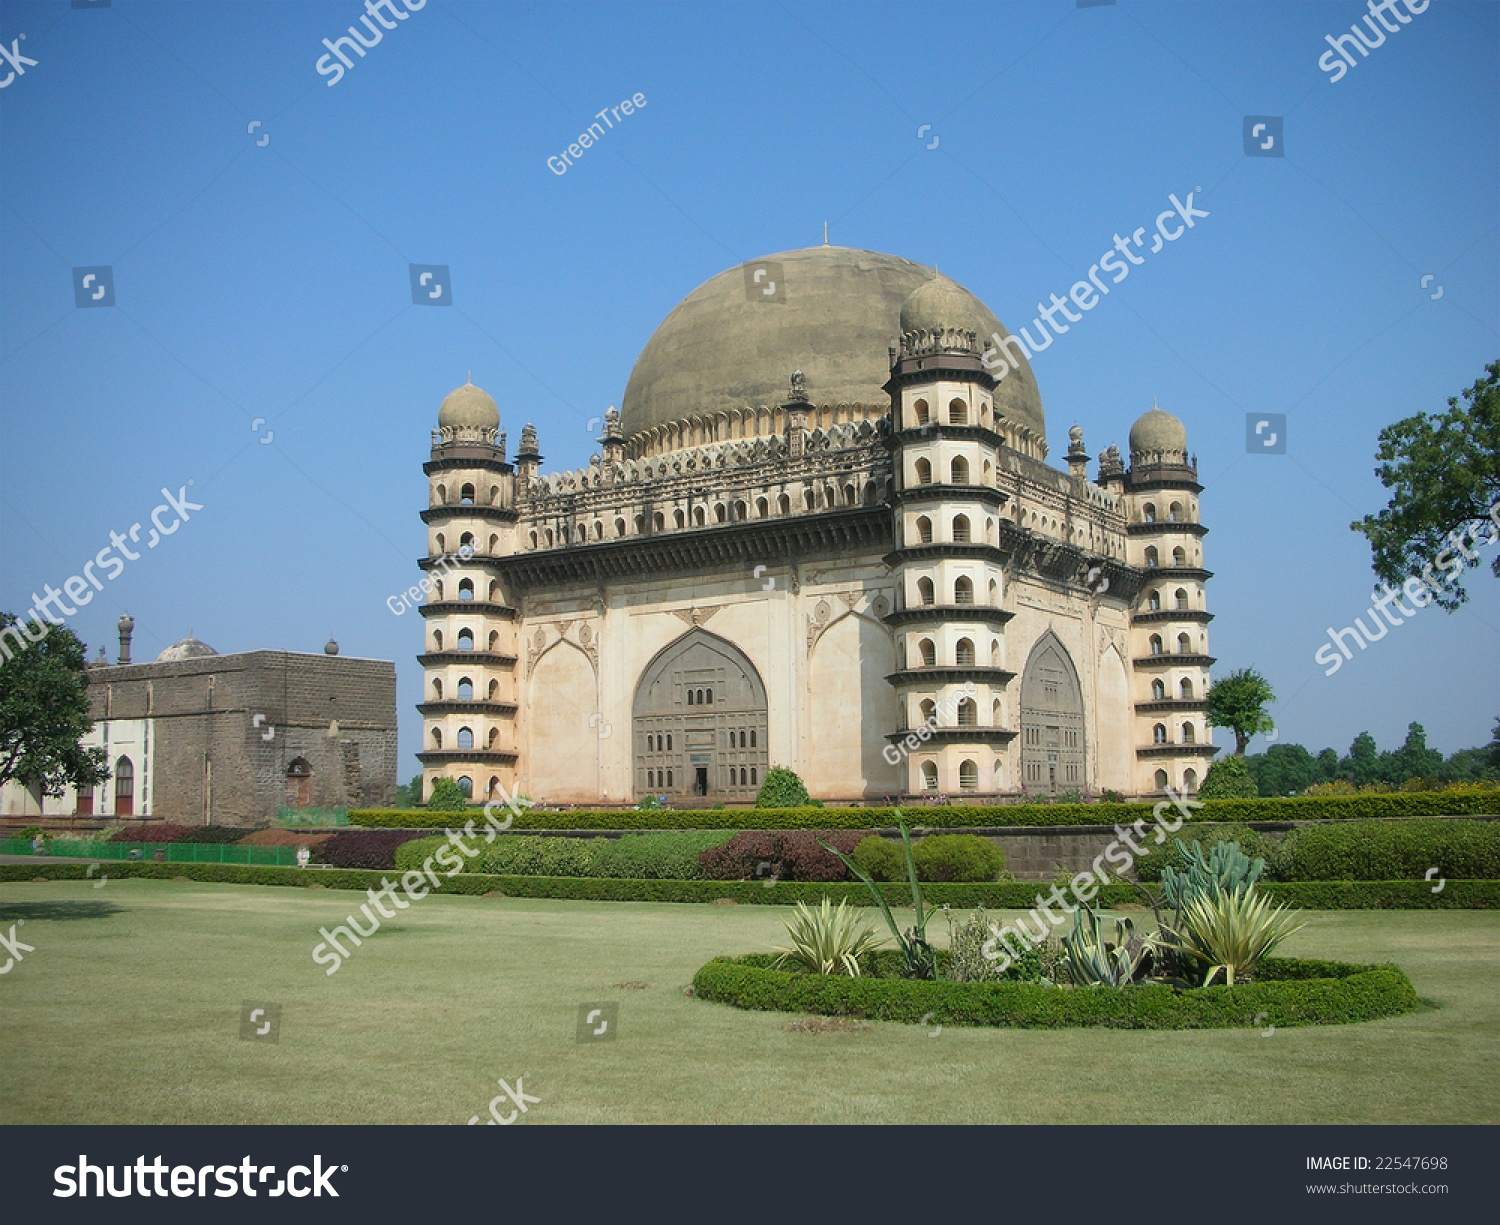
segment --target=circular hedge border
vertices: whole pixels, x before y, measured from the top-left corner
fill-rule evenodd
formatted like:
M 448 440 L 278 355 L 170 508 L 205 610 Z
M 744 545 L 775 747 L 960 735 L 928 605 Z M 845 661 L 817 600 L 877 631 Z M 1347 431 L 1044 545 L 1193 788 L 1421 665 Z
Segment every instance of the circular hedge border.
M 1122 988 L 1066 988 L 1018 982 L 971 983 L 825 975 L 772 969 L 774 954 L 752 954 L 736 958 L 715 958 L 699 969 L 692 983 L 696 997 L 746 1009 L 813 1013 L 906 1023 L 1034 1028 L 1099 1027 L 1134 1029 L 1186 1029 L 1351 1024 L 1415 1011 L 1418 999 L 1409 979 L 1395 965 L 1361 965 L 1313 960 L 1264 958 L 1253 983 L 1182 990 L 1153 982 Z

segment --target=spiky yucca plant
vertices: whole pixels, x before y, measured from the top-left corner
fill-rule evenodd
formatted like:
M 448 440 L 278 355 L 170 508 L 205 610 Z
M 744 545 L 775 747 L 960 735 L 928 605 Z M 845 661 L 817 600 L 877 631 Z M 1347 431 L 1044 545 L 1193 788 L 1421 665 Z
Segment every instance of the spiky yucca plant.
M 859 957 L 885 943 L 843 899 L 835 909 L 825 896 L 816 910 L 801 902 L 797 904 L 793 917 L 784 921 L 792 944 L 791 948 L 776 947 L 782 955 L 773 964 L 778 966 L 789 960 L 799 963 L 816 973 L 861 976 Z
M 1173 934 L 1177 939 L 1161 939 L 1161 945 L 1206 968 L 1203 986 L 1211 985 L 1221 969 L 1229 986 L 1250 973 L 1261 958 L 1268 955 L 1283 941 L 1306 925 L 1297 921 L 1298 911 L 1276 905 L 1271 899 L 1246 887 L 1215 895 L 1207 893 L 1189 901 L 1181 913 L 1181 929 Z

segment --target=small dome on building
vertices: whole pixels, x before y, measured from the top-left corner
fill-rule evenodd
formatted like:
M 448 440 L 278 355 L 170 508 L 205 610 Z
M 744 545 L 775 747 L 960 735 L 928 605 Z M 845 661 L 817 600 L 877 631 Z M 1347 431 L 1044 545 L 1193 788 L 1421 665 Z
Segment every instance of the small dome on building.
M 439 427 L 475 427 L 494 430 L 499 429 L 500 417 L 497 404 L 485 391 L 468 382 L 450 393 L 441 404 L 438 420 Z
M 938 275 L 921 285 L 906 298 L 900 311 L 900 326 L 903 333 L 955 328 L 975 332 L 985 341 L 989 337 L 983 332 L 985 308 L 972 294 L 945 276 Z
M 1162 410 L 1154 404 L 1151 410 L 1136 420 L 1129 433 L 1129 446 L 1132 456 L 1138 453 L 1150 455 L 1158 453 L 1185 454 L 1187 447 L 1186 431 L 1182 422 L 1174 416 Z
M 325 654 L 332 656 L 338 655 L 339 651 L 339 644 L 331 638 L 324 647 Z
M 218 651 L 198 640 L 191 632 L 187 638 L 167 648 L 158 655 L 156 662 L 177 662 L 192 659 L 218 655 Z

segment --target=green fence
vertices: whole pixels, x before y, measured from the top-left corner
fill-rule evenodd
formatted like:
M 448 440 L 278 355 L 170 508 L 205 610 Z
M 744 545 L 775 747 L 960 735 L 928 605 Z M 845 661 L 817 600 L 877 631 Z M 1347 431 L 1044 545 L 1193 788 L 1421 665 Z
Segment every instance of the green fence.
M 234 844 L 160 843 L 76 841 L 55 839 L 45 844 L 45 851 L 36 857 L 85 858 L 107 860 L 136 860 L 175 862 L 241 864 L 276 866 L 295 866 L 297 848 L 286 846 L 247 846 Z M 33 855 L 32 844 L 29 839 L 0 840 L 0 855 Z

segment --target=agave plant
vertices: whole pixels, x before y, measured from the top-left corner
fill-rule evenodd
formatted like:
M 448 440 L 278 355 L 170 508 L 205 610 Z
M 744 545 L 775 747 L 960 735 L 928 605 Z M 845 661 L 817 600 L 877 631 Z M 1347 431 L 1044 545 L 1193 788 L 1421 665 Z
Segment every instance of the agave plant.
M 1162 933 L 1155 942 L 1189 962 L 1206 968 L 1203 986 L 1211 985 L 1221 969 L 1229 986 L 1250 973 L 1261 958 L 1270 954 L 1282 941 L 1306 925 L 1296 921 L 1299 912 L 1278 905 L 1247 887 L 1220 894 L 1205 894 L 1187 902 L 1181 914 L 1181 931 Z
M 789 960 L 800 964 L 817 973 L 860 976 L 859 956 L 882 945 L 883 940 L 841 899 L 836 909 L 825 896 L 816 910 L 799 901 L 792 917 L 784 921 L 793 947 L 776 947 L 782 955 L 773 964 L 778 966 Z
M 902 838 L 907 872 L 916 914 L 916 925 L 903 933 L 896 922 L 880 886 L 850 856 L 819 840 L 824 849 L 837 856 L 856 877 L 864 883 L 880 910 L 902 954 L 904 977 L 931 980 L 937 977 L 936 953 L 925 937 L 926 925 L 938 911 L 936 907 L 926 908 L 918 880 L 910 837 L 901 814 L 898 809 L 895 814 Z
M 1072 933 L 1062 939 L 1064 953 L 1060 967 L 1076 986 L 1104 985 L 1122 987 L 1129 984 L 1142 969 L 1150 952 L 1151 942 L 1134 934 L 1133 922 L 1129 919 L 1115 920 L 1115 939 L 1112 943 L 1105 940 L 1102 920 L 1095 906 L 1087 905 L 1076 911 Z
M 1235 841 L 1215 844 L 1206 858 L 1201 844 L 1195 840 L 1190 847 L 1177 837 L 1173 842 L 1182 864 L 1181 870 L 1169 865 L 1162 870 L 1161 887 L 1163 897 L 1178 913 L 1179 919 L 1189 903 L 1202 896 L 1216 897 L 1252 888 L 1265 869 L 1265 859 L 1259 858 L 1252 861 Z

